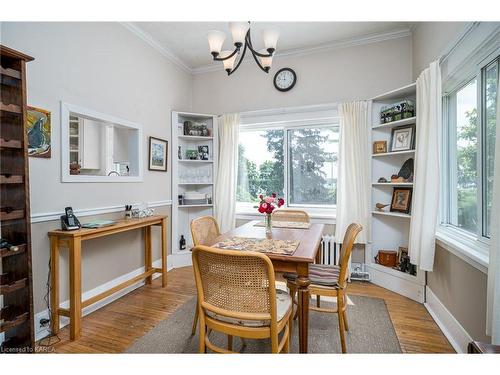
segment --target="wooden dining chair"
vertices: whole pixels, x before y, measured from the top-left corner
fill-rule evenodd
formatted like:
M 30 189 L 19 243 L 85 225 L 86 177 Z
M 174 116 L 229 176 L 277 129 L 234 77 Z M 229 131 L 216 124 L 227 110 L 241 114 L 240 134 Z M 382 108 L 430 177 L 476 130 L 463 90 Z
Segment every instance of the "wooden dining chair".
M 210 216 L 204 216 L 192 220 L 190 226 L 191 234 L 194 246 L 201 245 L 209 246 L 214 244 L 217 237 L 219 237 L 221 233 L 217 221 L 214 217 Z M 196 308 L 192 326 L 192 335 L 196 334 L 196 330 L 198 319 L 198 308 Z
M 299 210 L 279 209 L 272 212 L 272 220 L 275 221 L 301 222 L 310 223 L 310 218 L 306 211 Z
M 233 353 L 232 348 L 233 336 L 251 339 L 270 339 L 272 353 L 288 352 L 290 344 L 290 327 L 293 322 L 292 315 L 292 299 L 288 293 L 276 289 L 274 269 L 271 260 L 264 254 L 247 251 L 225 250 L 202 246 L 195 246 L 192 255 L 198 298 L 200 332 L 199 339 L 199 353 L 205 353 L 207 348 L 218 353 Z M 228 335 L 227 350 L 212 343 L 209 337 L 213 330 Z M 278 336 L 283 332 L 280 340 Z
M 333 266 L 327 265 L 313 264 L 309 266 L 309 278 L 311 283 L 309 287 L 309 291 L 311 295 L 316 295 L 317 301 L 317 306 L 310 306 L 310 310 L 329 313 L 338 313 L 339 329 L 342 353 L 346 353 L 345 331 L 348 331 L 347 311 L 347 296 L 346 292 L 348 283 L 349 271 L 349 261 L 356 237 L 362 229 L 361 225 L 352 222 L 347 228 L 342 245 L 342 250 L 340 256 L 339 266 L 335 265 Z M 295 282 L 297 275 L 292 273 L 286 273 L 282 276 L 287 280 L 287 286 L 293 299 L 293 304 L 297 304 L 296 297 L 298 287 Z M 332 297 L 336 297 L 337 303 L 337 309 L 320 307 L 320 296 Z

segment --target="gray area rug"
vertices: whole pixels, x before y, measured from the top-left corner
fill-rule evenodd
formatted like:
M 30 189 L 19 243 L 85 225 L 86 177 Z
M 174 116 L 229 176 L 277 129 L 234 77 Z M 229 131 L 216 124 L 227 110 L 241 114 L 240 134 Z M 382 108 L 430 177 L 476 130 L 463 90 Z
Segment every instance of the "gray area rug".
M 348 305 L 348 319 L 350 331 L 345 333 L 348 353 L 401 353 L 401 349 L 384 300 L 376 298 L 357 296 L 349 296 L 354 305 Z M 168 318 L 161 322 L 127 349 L 126 353 L 198 353 L 198 333 L 194 336 L 190 335 L 196 300 L 193 298 L 178 309 Z M 338 319 L 336 314 L 329 314 L 310 311 L 309 324 L 309 353 L 341 353 L 340 341 L 338 329 Z M 241 339 L 234 337 L 233 349 L 245 353 L 270 353 L 270 344 L 268 340 L 255 340 L 245 339 L 246 345 L 242 345 Z M 225 348 L 227 341 L 226 336 L 213 331 L 209 336 L 212 343 Z M 297 321 L 295 321 L 292 334 L 291 353 L 298 353 L 298 332 Z M 321 303 L 326 307 L 330 303 Z

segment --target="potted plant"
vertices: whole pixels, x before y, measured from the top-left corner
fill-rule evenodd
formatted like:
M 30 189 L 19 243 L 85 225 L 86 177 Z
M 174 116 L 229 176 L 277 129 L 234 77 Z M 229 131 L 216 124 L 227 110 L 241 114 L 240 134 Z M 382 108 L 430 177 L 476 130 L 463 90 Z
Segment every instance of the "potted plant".
M 259 195 L 260 202 L 258 208 L 258 212 L 265 214 L 265 222 L 266 234 L 271 234 L 272 230 L 272 214 L 276 207 L 280 208 L 285 203 L 283 198 L 276 198 L 277 194 L 272 192 L 272 195 L 264 197 L 263 194 Z

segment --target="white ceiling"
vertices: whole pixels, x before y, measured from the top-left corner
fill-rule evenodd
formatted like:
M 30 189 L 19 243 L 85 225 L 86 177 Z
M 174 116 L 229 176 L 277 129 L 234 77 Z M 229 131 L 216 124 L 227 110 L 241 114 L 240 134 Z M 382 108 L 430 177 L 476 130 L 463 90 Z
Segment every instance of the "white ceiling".
M 258 22 L 252 22 L 251 27 L 252 42 L 257 49 L 263 48 L 261 33 L 265 28 L 274 28 L 279 30 L 280 34 L 277 47 L 277 55 L 299 53 L 303 51 L 338 43 L 343 42 L 351 43 L 361 39 L 368 40 L 384 34 L 395 32 L 408 31 L 413 24 L 405 22 Z M 151 44 L 161 49 L 190 70 L 203 70 L 221 63 L 213 62 L 208 48 L 207 35 L 208 31 L 213 29 L 222 31 L 226 33 L 226 39 L 223 49 L 232 49 L 231 36 L 227 22 L 136 22 L 128 24 L 128 27 L 137 33 Z

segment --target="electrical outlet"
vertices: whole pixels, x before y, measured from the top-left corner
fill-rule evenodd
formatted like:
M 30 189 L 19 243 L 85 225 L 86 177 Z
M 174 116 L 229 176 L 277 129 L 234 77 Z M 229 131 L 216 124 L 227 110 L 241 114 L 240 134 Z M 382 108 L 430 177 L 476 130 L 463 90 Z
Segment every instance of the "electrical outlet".
M 50 319 L 45 318 L 41 318 L 43 319 L 40 319 L 39 324 L 40 327 L 45 327 L 49 325 L 50 321 Z

